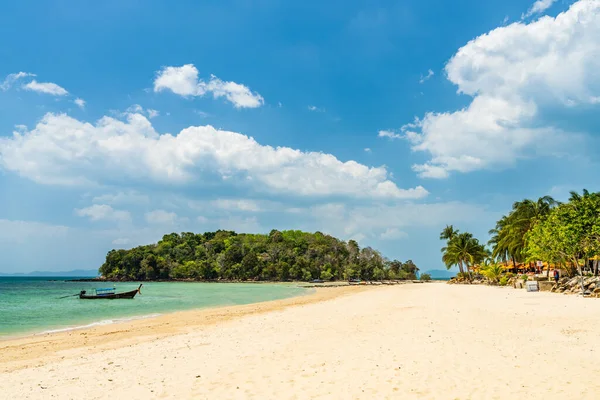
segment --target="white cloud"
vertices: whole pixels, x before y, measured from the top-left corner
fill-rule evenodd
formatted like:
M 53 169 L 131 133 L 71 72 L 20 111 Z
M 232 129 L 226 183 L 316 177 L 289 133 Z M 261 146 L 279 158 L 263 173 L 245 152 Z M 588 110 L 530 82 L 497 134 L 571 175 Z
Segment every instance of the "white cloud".
M 379 235 L 380 239 L 385 240 L 395 240 L 404 238 L 408 237 L 408 233 L 401 231 L 397 228 L 387 228 L 387 229 Z
M 313 105 L 310 105 L 307 107 L 309 111 L 318 112 L 324 112 L 326 111 L 322 108 L 317 107 Z
M 364 148 L 364 151 L 368 153 L 370 153 L 373 151 L 369 148 Z
M 32 80 L 32 81 L 22 86 L 24 89 L 41 93 L 48 94 L 56 96 L 63 96 L 68 94 L 68 91 L 56 84 L 51 82 L 37 82 L 36 80 Z
M 105 220 L 125 222 L 131 221 L 131 216 L 129 212 L 120 210 L 114 210 L 111 206 L 103 204 L 95 204 L 89 207 L 80 209 L 75 209 L 75 214 L 81 217 L 88 217 L 92 221 L 98 221 Z
M 160 115 L 160 113 L 158 110 L 150 109 L 144 109 L 141 105 L 137 104 L 133 104 L 126 109 L 124 113 L 116 110 L 112 110 L 111 113 L 114 115 L 122 117 L 126 117 L 130 114 L 139 114 L 146 115 L 150 119 L 154 118 Z
M 168 212 L 164 210 L 156 210 L 149 212 L 145 213 L 145 218 L 147 222 L 151 224 L 164 225 L 173 225 L 178 219 L 177 213 L 172 212 Z
M 69 228 L 65 226 L 45 224 L 46 223 L 28 221 L 0 219 L 0 243 L 23 243 L 29 241 L 34 237 L 49 238 L 53 238 L 66 236 L 69 230 Z
M 531 16 L 536 14 L 540 14 L 544 12 L 554 4 L 557 0 L 537 0 L 526 13 L 521 16 L 522 19 L 527 18 Z
M 47 113 L 33 130 L 25 132 L 15 132 L 12 137 L 0 138 L 0 166 L 40 183 L 68 185 L 142 181 L 150 181 L 171 185 L 197 185 L 205 181 L 226 181 L 233 185 L 252 186 L 259 191 L 315 196 L 341 195 L 362 198 L 412 199 L 424 197 L 429 193 L 421 186 L 410 189 L 401 189 L 392 182 L 385 167 L 369 167 L 354 161 L 341 162 L 334 155 L 316 152 L 303 152 L 292 148 L 261 145 L 252 138 L 238 133 L 218 130 L 211 126 L 193 126 L 185 129 L 175 136 L 169 134 L 159 135 L 145 117 L 139 114 L 128 114 L 126 122 L 105 116 L 94 125 L 79 121 L 66 115 Z
M 600 0 L 580 0 L 555 18 L 546 16 L 528 24 L 516 23 L 495 29 L 470 41 L 455 54 L 446 65 L 447 78 L 458 86 L 458 92 L 474 97 L 470 105 L 456 112 L 427 113 L 423 118 L 403 128 L 403 133 L 412 144 L 413 150 L 427 152 L 432 158 L 424 164 L 412 166 L 423 177 L 444 178 L 452 171 L 465 172 L 486 168 L 510 166 L 522 158 L 560 153 L 568 142 L 572 144 L 580 138 L 578 134 L 564 132 L 551 122 L 551 115 L 543 119 L 542 110 L 560 107 L 590 106 L 599 103 L 600 90 Z M 394 138 L 403 137 L 394 133 Z
M 433 76 L 434 76 L 434 72 L 430 69 L 429 68 L 427 75 L 423 76 L 422 74 L 421 77 L 419 81 L 420 84 L 422 84 L 428 80 Z
M 142 106 L 138 104 L 133 104 L 126 109 L 124 115 L 131 113 L 132 114 L 138 113 L 141 114 L 145 111 L 144 110 Z
M 5 91 L 6 91 L 11 88 L 14 83 L 18 80 L 27 77 L 32 77 L 36 76 L 35 74 L 24 72 L 20 72 L 16 73 L 8 74 L 4 81 L 0 84 L 0 90 Z
M 400 139 L 404 138 L 404 136 L 400 134 L 398 134 L 388 130 L 380 130 L 378 133 L 378 137 L 386 137 L 392 139 Z
M 83 99 L 79 98 L 76 98 L 74 101 L 74 102 L 79 108 L 84 109 L 86 104 L 86 103 Z
M 159 92 L 165 90 L 169 90 L 176 94 L 183 96 L 203 96 L 208 93 L 212 93 L 214 98 L 224 97 L 237 108 L 254 108 L 262 106 L 265 103 L 263 97 L 257 93 L 251 91 L 247 86 L 233 82 L 223 81 L 212 74 L 210 80 L 207 82 L 198 79 L 198 71 L 193 64 L 187 64 L 180 67 L 168 66 L 157 72 L 157 76 L 154 82 L 154 91 Z

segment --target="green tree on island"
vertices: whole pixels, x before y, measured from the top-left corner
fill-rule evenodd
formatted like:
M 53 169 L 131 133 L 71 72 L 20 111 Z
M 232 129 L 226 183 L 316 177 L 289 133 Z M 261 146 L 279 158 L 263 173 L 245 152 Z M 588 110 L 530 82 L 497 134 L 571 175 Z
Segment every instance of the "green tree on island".
M 277 281 L 322 279 L 326 281 L 355 279 L 368 280 L 399 279 L 416 279 L 419 269 L 410 259 L 406 263 L 396 260 L 387 260 L 377 250 L 367 247 L 361 249 L 355 240 L 345 242 L 320 232 L 310 233 L 295 230 L 283 231 L 273 230 L 268 234 L 239 234 L 234 231 L 220 231 L 197 234 L 188 232 L 167 234 L 156 244 L 141 246 L 128 250 L 111 250 L 99 270 L 103 278 L 117 280 L 166 280 L 170 279 L 201 280 L 254 280 Z

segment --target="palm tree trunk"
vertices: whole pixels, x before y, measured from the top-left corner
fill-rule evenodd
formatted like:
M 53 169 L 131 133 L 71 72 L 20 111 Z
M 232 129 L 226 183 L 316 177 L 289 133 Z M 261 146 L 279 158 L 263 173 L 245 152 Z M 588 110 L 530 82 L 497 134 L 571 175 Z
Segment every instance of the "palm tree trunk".
M 459 265 L 458 263 L 460 273 L 463 274 L 464 274 L 464 271 L 462 261 L 459 261 Z
M 579 264 L 577 257 L 573 257 L 575 264 L 580 275 L 580 280 L 582 292 L 582 296 L 583 295 L 585 291 L 583 273 L 581 267 Z
M 514 270 L 515 275 L 516 274 L 518 274 L 518 268 L 517 270 L 516 262 L 514 256 L 511 256 L 512 261 Z

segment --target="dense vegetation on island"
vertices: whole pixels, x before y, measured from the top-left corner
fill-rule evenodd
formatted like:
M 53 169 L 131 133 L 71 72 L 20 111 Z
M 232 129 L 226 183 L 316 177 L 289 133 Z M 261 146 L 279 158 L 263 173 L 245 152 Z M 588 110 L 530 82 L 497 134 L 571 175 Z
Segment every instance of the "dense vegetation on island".
M 600 258 L 600 193 L 591 193 L 584 189 L 582 194 L 573 191 L 568 201 L 562 204 L 548 195 L 535 200 L 526 199 L 514 203 L 509 213 L 498 220 L 495 227 L 490 231 L 489 249 L 469 233 L 461 233 L 452 226 L 446 226 L 439 238 L 448 242 L 442 250 L 442 258 L 448 269 L 457 265 L 461 274 L 469 274 L 475 270 L 479 270 L 492 281 L 500 281 L 505 270 L 500 265 L 509 265 L 528 264 L 534 267 L 537 261 L 545 262 L 564 271 L 568 276 L 581 275 L 586 272 L 598 276 L 598 258 Z
M 269 234 L 238 234 L 232 231 L 219 231 L 200 234 L 188 233 L 173 233 L 165 235 L 158 243 L 133 248 L 129 250 L 111 250 L 99 271 L 104 278 L 118 280 L 192 279 L 197 280 L 257 280 L 280 281 L 297 280 L 306 281 L 321 279 L 325 281 L 357 279 L 368 280 L 401 279 L 416 279 L 418 268 L 412 261 L 387 260 L 377 251 L 369 247 L 360 248 L 357 242 L 353 240 L 346 242 L 320 232 L 310 233 L 295 230 L 283 231 L 272 230 Z

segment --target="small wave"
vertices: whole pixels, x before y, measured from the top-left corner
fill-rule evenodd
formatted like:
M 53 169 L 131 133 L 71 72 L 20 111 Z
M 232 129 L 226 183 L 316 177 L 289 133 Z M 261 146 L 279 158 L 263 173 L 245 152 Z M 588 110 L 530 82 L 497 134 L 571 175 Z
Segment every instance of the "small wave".
M 162 314 L 152 314 L 141 316 L 137 316 L 120 318 L 103 320 L 84 325 L 74 326 L 56 329 L 48 330 L 38 333 L 34 334 L 34 336 L 55 333 L 84 329 L 113 324 L 115 323 L 126 322 L 136 320 L 146 319 L 160 316 Z

